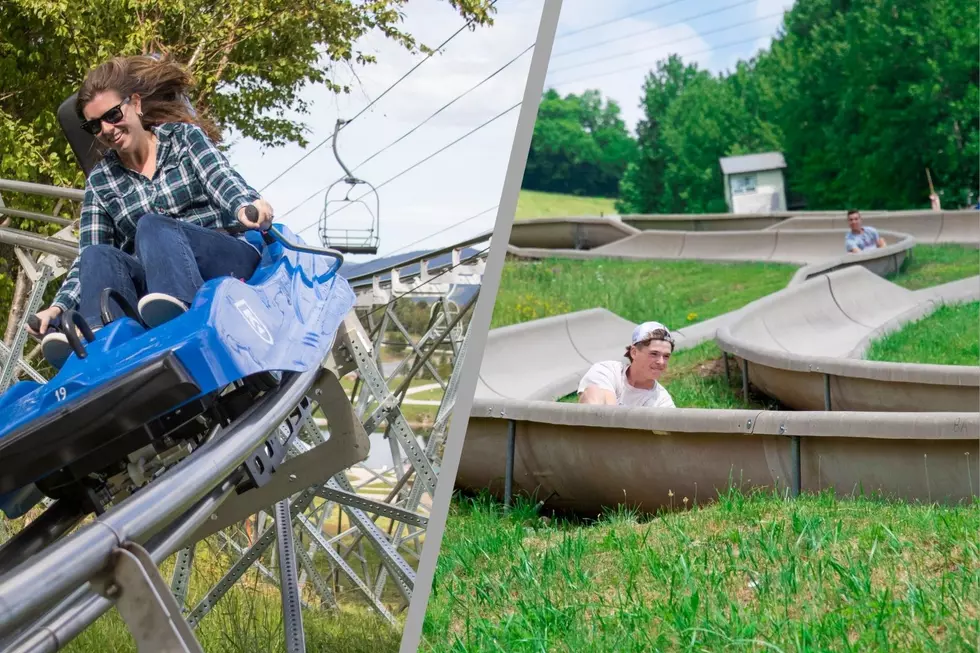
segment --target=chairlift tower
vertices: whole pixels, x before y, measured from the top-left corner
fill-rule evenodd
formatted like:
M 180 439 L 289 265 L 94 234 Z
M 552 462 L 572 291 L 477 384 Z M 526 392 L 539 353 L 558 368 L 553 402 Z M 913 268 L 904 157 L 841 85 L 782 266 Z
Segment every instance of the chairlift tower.
M 328 188 L 324 198 L 324 205 L 319 224 L 319 236 L 324 246 L 344 253 L 355 254 L 377 254 L 380 240 L 379 231 L 380 199 L 376 190 L 369 182 L 355 177 L 340 158 L 337 148 L 337 137 L 340 130 L 348 121 L 338 118 L 332 138 L 332 147 L 335 158 L 346 174 L 332 183 Z M 348 228 L 332 226 L 338 218 L 330 219 L 334 215 L 351 205 L 361 205 L 370 217 L 370 221 L 367 227 Z M 343 199 L 331 199 L 331 192 L 341 183 L 348 187 Z M 351 198 L 352 191 L 359 185 L 367 186 L 368 191 L 356 198 Z M 371 209 L 370 203 L 374 204 L 374 210 Z M 369 200 L 373 194 L 373 202 Z M 331 204 L 335 208 L 331 212 Z

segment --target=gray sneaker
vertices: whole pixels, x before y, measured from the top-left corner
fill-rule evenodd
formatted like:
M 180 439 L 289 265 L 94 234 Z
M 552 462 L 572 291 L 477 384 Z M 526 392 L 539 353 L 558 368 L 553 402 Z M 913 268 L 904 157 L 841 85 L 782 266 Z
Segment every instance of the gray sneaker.
M 181 301 L 169 295 L 161 293 L 150 293 L 141 298 L 138 305 L 139 314 L 148 327 L 152 329 L 177 317 L 188 310 L 188 306 Z
M 57 369 L 61 369 L 68 358 L 73 352 L 64 333 L 57 331 L 46 334 L 41 341 L 42 354 L 47 361 Z M 85 347 L 87 343 L 83 336 L 76 329 L 79 339 Z M 92 328 L 93 335 L 97 333 L 101 327 Z
M 73 352 L 64 333 L 58 332 L 52 332 L 44 336 L 41 342 L 42 353 L 45 359 L 54 367 L 60 370 L 69 357 Z

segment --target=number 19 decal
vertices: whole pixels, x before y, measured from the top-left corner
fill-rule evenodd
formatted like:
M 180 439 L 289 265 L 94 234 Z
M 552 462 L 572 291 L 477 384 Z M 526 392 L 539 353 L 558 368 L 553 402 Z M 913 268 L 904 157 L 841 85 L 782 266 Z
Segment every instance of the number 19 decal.
M 55 392 L 56 397 L 59 402 L 64 401 L 67 395 L 67 389 L 64 387 L 59 387 Z

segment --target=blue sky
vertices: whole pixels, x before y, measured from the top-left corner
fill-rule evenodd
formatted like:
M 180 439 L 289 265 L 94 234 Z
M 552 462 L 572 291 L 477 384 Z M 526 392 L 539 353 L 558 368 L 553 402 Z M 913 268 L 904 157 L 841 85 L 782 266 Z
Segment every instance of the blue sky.
M 721 70 L 767 45 L 779 24 L 779 17 L 762 18 L 792 4 L 792 0 L 742 0 L 742 6 L 670 26 L 695 15 L 723 8 L 741 0 L 679 0 L 655 10 L 668 0 L 564 0 L 547 86 L 553 82 L 562 94 L 596 87 L 619 103 L 631 130 L 641 115 L 637 104 L 646 68 L 673 50 L 682 54 L 718 47 L 733 41 L 755 38 L 752 42 L 691 57 L 712 70 Z M 494 227 L 496 209 L 436 236 L 427 237 L 498 204 L 519 115 L 519 107 L 380 189 L 381 256 L 400 251 L 446 246 Z M 308 87 L 302 95 L 312 106 L 312 114 L 298 117 L 310 128 L 306 151 L 296 145 L 271 149 L 233 135 L 229 158 L 246 179 L 273 205 L 278 219 L 312 243 L 319 243 L 316 226 L 325 201 L 321 190 L 343 174 L 331 151 L 329 137 L 337 118 L 351 118 L 422 59 L 373 34 L 358 45 L 377 56 L 378 64 L 337 68 L 335 80 L 354 85 L 351 95 L 337 96 L 320 87 Z M 351 168 L 402 136 L 442 106 L 524 51 L 535 39 L 544 2 L 540 0 L 498 0 L 494 26 L 460 34 L 341 132 L 338 148 L 347 166 Z M 376 186 L 522 100 L 533 49 L 495 77 L 353 173 Z M 432 47 L 439 44 L 464 23 L 446 0 L 413 0 L 404 6 L 404 28 Z M 369 220 L 363 207 L 352 206 L 334 217 L 333 227 L 359 228 Z M 648 9 L 642 15 L 566 36 L 567 32 Z M 579 54 L 559 54 L 614 38 Z M 302 162 L 273 183 L 273 179 L 306 154 Z M 342 199 L 347 188 L 337 188 L 329 199 Z M 368 189 L 358 185 L 351 196 L 357 198 Z M 755 22 L 722 31 L 714 31 L 745 21 Z M 632 65 L 633 71 L 608 74 Z M 371 257 L 349 257 L 354 263 Z

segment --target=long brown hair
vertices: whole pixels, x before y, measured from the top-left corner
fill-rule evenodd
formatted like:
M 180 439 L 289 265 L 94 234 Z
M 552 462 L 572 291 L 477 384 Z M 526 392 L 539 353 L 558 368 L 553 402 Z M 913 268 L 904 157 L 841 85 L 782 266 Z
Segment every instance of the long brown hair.
M 142 124 L 146 128 L 170 122 L 182 122 L 195 124 L 201 127 L 210 139 L 216 143 L 220 142 L 221 134 L 216 124 L 212 121 L 199 115 L 190 104 L 189 93 L 194 84 L 192 77 L 182 65 L 171 60 L 149 56 L 113 57 L 89 72 L 77 95 L 76 111 L 83 121 L 83 109 L 100 92 L 114 91 L 124 98 L 137 93 L 141 98 Z

